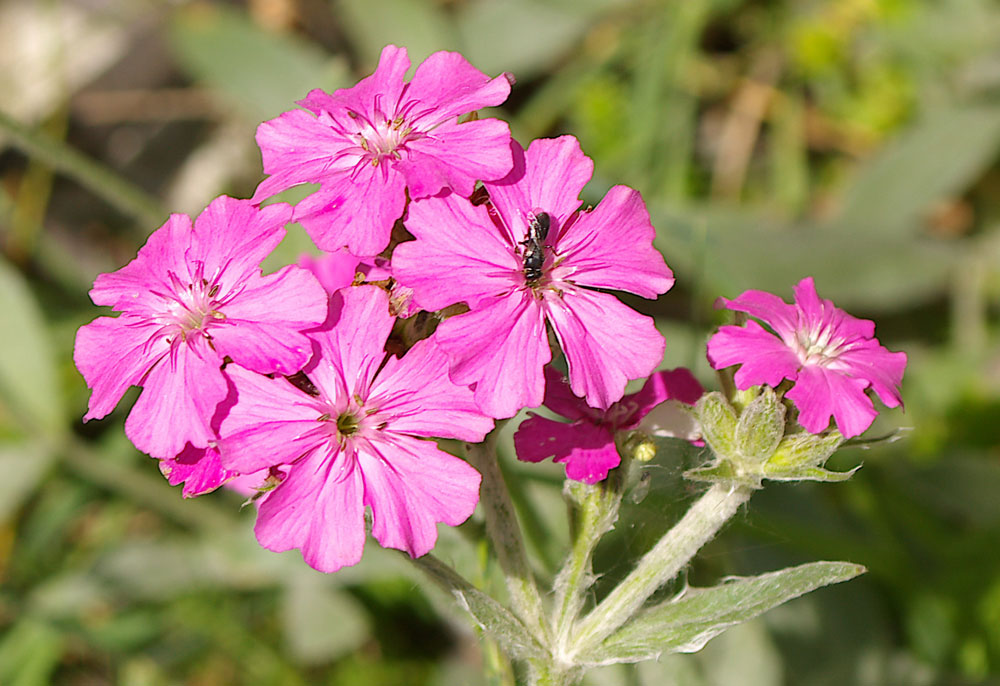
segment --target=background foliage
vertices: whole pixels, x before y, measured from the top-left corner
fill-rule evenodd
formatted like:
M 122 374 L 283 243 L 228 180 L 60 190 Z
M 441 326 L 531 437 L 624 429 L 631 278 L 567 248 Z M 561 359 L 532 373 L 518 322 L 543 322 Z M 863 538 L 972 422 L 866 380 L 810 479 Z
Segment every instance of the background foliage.
M 772 485 L 754 497 L 747 512 L 704 551 L 689 575 L 696 582 L 764 571 L 813 559 L 844 559 L 867 565 L 869 575 L 796 601 L 715 640 L 700 654 L 593 673 L 589 684 L 1000 684 L 1000 270 L 1000 7 L 990 0 L 852 0 L 763 2 L 747 0 L 253 0 L 241 3 L 134 0 L 0 0 L 0 684 L 474 684 L 505 679 L 494 648 L 478 640 L 444 598 L 418 585 L 401 557 L 371 545 L 361 566 L 327 577 L 307 568 L 296 553 L 272 555 L 253 543 L 250 515 L 231 492 L 185 502 L 123 438 L 121 409 L 104 421 L 80 424 L 88 393 L 71 360 L 74 330 L 99 314 L 85 296 L 95 276 L 123 265 L 170 211 L 196 213 L 220 192 L 247 198 L 261 176 L 253 129 L 314 87 L 340 88 L 371 71 L 385 42 L 407 45 L 414 65 L 436 49 L 458 49 L 487 74 L 510 70 L 519 82 L 501 110 L 520 140 L 573 132 L 597 165 L 586 199 L 594 203 L 612 183 L 641 189 L 679 285 L 656 303 L 633 303 L 656 317 L 668 339 L 667 366 L 690 365 L 711 385 L 702 343 L 719 318 L 712 300 L 757 287 L 785 296 L 802 276 L 815 275 L 820 293 L 857 315 L 876 319 L 883 344 L 909 352 L 905 414 L 891 413 L 873 431 L 912 426 L 902 442 L 839 456 L 842 468 L 865 462 L 852 481 L 837 485 Z M 683 509 L 695 491 L 679 477 L 686 464 L 659 459 L 645 467 L 613 536 L 597 551 L 602 593 Z M 557 469 L 517 465 L 509 451 L 502 467 L 519 478 L 516 495 L 541 575 L 552 574 L 566 543 Z M 443 531 L 438 553 L 482 585 L 502 586 L 476 543 L 476 520 L 459 531 Z M 273 264 L 292 260 L 309 242 L 300 231 L 289 237 Z

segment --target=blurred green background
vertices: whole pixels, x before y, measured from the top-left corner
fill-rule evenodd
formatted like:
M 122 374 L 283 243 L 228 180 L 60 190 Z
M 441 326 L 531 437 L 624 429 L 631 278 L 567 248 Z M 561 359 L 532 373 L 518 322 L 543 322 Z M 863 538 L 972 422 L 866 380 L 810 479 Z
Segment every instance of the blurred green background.
M 444 596 L 427 589 L 399 555 L 369 546 L 361 566 L 327 577 L 305 567 L 297 553 L 269 554 L 252 541 L 252 516 L 230 492 L 186 502 L 125 439 L 121 425 L 135 391 L 109 419 L 82 425 L 88 393 L 71 360 L 74 331 L 100 313 L 85 295 L 96 275 L 122 266 L 170 211 L 196 213 L 220 192 L 247 198 L 262 175 L 253 130 L 314 88 L 344 88 L 372 70 L 384 43 L 406 45 L 414 65 L 436 49 L 458 50 L 489 75 L 509 70 L 518 79 L 510 100 L 498 111 L 521 141 L 572 132 L 597 165 L 585 199 L 594 204 L 612 184 L 625 183 L 642 191 L 679 284 L 657 302 L 628 301 L 656 317 L 668 339 L 666 366 L 692 365 L 707 385 L 714 383 L 703 359 L 704 339 L 723 316 L 711 308 L 716 297 L 759 287 L 790 299 L 793 284 L 813 274 L 820 293 L 857 316 L 875 319 L 882 344 L 911 356 L 903 390 L 907 410 L 880 418 L 872 434 L 908 427 L 896 443 L 838 454 L 836 468 L 865 464 L 848 484 L 768 486 L 702 554 L 690 574 L 694 582 L 765 571 L 817 558 L 863 562 L 869 575 L 795 601 L 716 639 L 699 654 L 592 673 L 589 684 L 812 684 L 915 685 L 1000 683 L 1000 116 L 1000 5 L 990 0 L 675 1 L 579 0 L 254 0 L 241 3 L 134 0 L 0 0 L 0 619 L 0 685 L 428 684 L 501 683 L 505 670 Z M 648 467 L 649 493 L 635 493 L 597 562 L 606 588 L 695 495 L 677 458 L 660 457 Z M 566 546 L 557 468 L 519 466 L 508 452 L 505 458 L 542 578 L 550 577 Z M 501 588 L 471 522 L 462 531 L 444 530 L 437 553 L 482 585 Z M 274 262 L 291 261 L 309 241 L 293 231 Z

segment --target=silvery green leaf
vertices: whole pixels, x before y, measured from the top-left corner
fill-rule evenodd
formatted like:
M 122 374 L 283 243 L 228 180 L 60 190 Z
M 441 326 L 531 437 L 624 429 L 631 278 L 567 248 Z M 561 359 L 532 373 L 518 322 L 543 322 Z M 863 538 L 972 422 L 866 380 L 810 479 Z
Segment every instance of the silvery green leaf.
M 430 554 L 413 560 L 435 583 L 451 595 L 464 610 L 471 614 L 477 625 L 487 634 L 496 641 L 508 656 L 515 659 L 545 658 L 546 651 L 521 620 L 493 598 L 472 585 L 449 567 Z
M 581 664 L 599 665 L 655 659 L 662 654 L 697 652 L 710 640 L 728 628 L 749 620 L 772 608 L 820 587 L 848 580 L 866 571 L 861 565 L 844 562 L 815 562 L 754 577 L 737 578 L 711 588 L 690 588 L 674 599 L 644 610 L 610 636 L 594 652 L 580 657 Z

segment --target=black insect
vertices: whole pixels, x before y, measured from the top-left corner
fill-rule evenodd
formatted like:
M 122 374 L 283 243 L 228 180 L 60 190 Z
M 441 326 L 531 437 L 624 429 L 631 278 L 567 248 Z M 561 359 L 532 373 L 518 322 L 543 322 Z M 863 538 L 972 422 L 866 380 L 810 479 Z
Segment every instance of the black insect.
M 545 259 L 545 248 L 544 241 L 548 234 L 551 222 L 550 215 L 544 212 L 533 214 L 528 228 L 527 237 L 520 243 L 526 247 L 523 253 L 523 269 L 526 279 L 530 284 L 535 282 L 542 277 L 542 269 Z

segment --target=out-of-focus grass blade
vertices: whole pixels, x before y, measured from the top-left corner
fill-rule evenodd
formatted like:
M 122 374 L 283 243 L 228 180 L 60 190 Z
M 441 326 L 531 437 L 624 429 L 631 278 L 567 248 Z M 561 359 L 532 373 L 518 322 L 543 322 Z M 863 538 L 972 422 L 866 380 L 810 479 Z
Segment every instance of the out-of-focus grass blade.
M 24 441 L 16 443 L 0 445 L 0 474 L 5 475 L 0 481 L 0 523 L 4 522 L 27 498 L 41 479 L 52 460 L 52 450 L 38 442 Z
M 662 197 L 679 199 L 686 196 L 690 161 L 696 137 L 696 96 L 687 90 L 684 79 L 692 61 L 697 57 L 699 41 L 710 14 L 710 3 L 705 0 L 691 0 L 683 3 L 665 4 L 658 17 L 643 28 L 642 38 L 633 57 L 634 86 L 628 105 L 629 123 L 627 165 L 623 170 L 630 182 L 643 190 L 657 190 Z
M 46 686 L 52 683 L 51 678 L 56 668 L 62 652 L 63 639 L 58 632 L 47 624 L 27 617 L 6 630 L 0 641 L 0 682 L 6 686 Z
M 535 76 L 547 69 L 559 56 L 572 54 L 596 14 L 607 7 L 617 4 L 616 0 L 591 0 L 569 4 L 550 0 L 539 2 L 535 0 L 475 0 L 464 4 L 458 16 L 458 28 L 467 58 L 480 69 L 490 74 L 508 71 L 518 78 Z
M 324 577 L 307 572 L 296 576 L 286 585 L 282 608 L 282 619 L 285 636 L 291 651 L 301 664 L 322 664 L 338 658 L 358 648 L 370 638 L 370 632 L 368 616 L 362 605 L 344 590 L 331 587 Z
M 9 135 L 9 141 L 25 154 L 70 177 L 123 213 L 133 216 L 142 224 L 156 226 L 162 223 L 167 213 L 161 208 L 157 200 L 113 171 L 63 143 L 31 129 L 0 110 L 0 130 Z
M 441 50 L 461 50 L 461 46 L 452 20 L 439 3 L 422 0 L 333 0 L 332 5 L 338 17 L 342 18 L 348 24 L 345 34 L 355 47 L 369 69 L 374 69 L 383 47 L 388 44 L 406 47 L 411 63 L 411 70 L 433 52 Z M 486 71 L 485 67 L 466 55 L 478 69 Z
M 920 232 L 924 225 L 923 216 L 935 202 L 962 191 L 994 161 L 1000 148 L 1000 104 L 948 108 L 931 114 L 901 135 L 876 156 L 855 178 L 844 200 L 843 209 L 830 227 L 843 237 L 871 234 L 890 236 L 909 236 Z
M 27 424 L 28 432 L 50 438 L 62 433 L 64 412 L 63 397 L 57 381 L 55 358 L 42 313 L 27 283 L 16 269 L 5 260 L 0 259 L 0 330 L 3 334 L 0 338 L 0 400 L 7 405 L 12 413 Z
M 320 48 L 300 38 L 270 33 L 253 23 L 245 14 L 216 5 L 194 4 L 177 9 L 171 28 L 171 44 L 180 63 L 194 78 L 216 90 L 239 107 L 247 118 L 255 122 L 271 118 L 295 107 L 294 102 L 302 98 L 313 88 L 332 90 L 346 85 L 347 69 L 343 62 L 328 55 Z
M 683 211 L 651 208 L 654 225 L 658 227 L 657 245 L 663 252 L 669 265 L 685 277 L 697 268 L 693 257 L 701 247 L 701 227 L 706 227 L 704 276 L 707 291 L 731 297 L 750 288 L 770 291 L 788 298 L 793 285 L 806 276 L 814 275 L 820 294 L 845 308 L 896 309 L 924 301 L 945 291 L 948 286 L 951 271 L 962 252 L 962 245 L 907 237 L 870 234 L 846 236 L 841 233 L 810 226 L 787 226 L 770 217 L 746 212 L 729 212 L 704 206 Z

